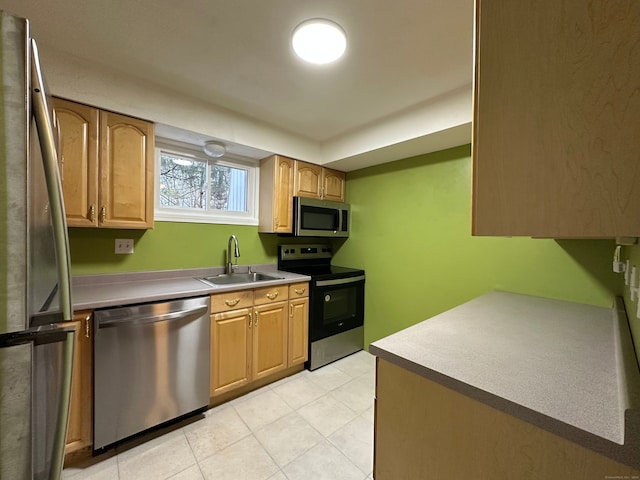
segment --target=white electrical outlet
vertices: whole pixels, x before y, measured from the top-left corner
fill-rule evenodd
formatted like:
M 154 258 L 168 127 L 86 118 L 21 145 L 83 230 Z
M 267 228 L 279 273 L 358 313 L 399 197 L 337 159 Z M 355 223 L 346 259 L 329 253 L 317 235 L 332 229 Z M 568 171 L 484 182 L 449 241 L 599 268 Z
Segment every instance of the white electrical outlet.
M 133 239 L 115 239 L 115 254 L 130 254 L 134 253 L 134 243 Z

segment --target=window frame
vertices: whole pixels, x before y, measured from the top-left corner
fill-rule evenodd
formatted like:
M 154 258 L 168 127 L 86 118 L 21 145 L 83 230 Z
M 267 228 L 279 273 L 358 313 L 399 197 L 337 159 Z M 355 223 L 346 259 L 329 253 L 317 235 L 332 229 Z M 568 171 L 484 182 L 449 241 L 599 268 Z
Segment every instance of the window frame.
M 156 172 L 154 176 L 155 185 L 154 202 L 155 206 L 154 215 L 155 221 L 241 225 L 258 226 L 259 173 L 259 161 L 249 158 L 227 153 L 223 157 L 217 158 L 208 157 L 199 146 L 156 137 L 154 159 Z M 160 205 L 161 153 L 191 158 L 195 160 L 206 162 L 210 165 L 217 165 L 243 169 L 247 170 L 247 212 L 213 210 L 213 209 L 200 210 L 177 207 L 166 207 Z M 211 181 L 209 168 L 207 170 L 207 182 Z

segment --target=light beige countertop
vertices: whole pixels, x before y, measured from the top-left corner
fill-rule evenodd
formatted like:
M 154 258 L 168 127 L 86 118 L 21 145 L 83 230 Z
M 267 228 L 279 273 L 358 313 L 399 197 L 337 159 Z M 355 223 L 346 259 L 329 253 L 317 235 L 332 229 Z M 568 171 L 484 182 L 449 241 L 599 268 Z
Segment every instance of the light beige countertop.
M 634 467 L 640 467 L 640 376 L 622 300 L 618 298 L 613 309 L 503 292 L 492 292 L 371 344 L 370 352 L 381 358 L 519 418 Z
M 72 297 L 75 310 L 95 309 L 100 308 L 190 297 L 292 283 L 310 281 L 310 277 L 277 270 L 273 264 L 251 266 L 252 271 L 277 275 L 282 279 L 212 287 L 196 278 L 217 275 L 225 272 L 223 267 L 143 272 L 81 276 L 74 276 L 72 282 Z M 248 266 L 240 266 L 237 271 L 239 273 L 247 271 Z

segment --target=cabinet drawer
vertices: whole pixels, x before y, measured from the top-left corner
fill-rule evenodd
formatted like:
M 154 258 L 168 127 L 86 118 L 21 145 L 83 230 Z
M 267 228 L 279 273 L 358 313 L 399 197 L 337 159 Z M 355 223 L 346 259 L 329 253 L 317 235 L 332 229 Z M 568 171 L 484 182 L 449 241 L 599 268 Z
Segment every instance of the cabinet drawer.
M 309 295 L 308 282 L 300 282 L 302 283 L 289 284 L 289 298 L 291 299 L 295 298 L 308 297 Z
M 284 300 L 288 300 L 288 285 L 278 285 L 280 286 L 267 287 L 256 289 L 254 291 L 254 305 L 261 305 Z
M 253 304 L 253 290 L 243 290 L 241 291 L 229 292 L 211 295 L 211 313 L 223 312 L 243 308 L 251 307 Z

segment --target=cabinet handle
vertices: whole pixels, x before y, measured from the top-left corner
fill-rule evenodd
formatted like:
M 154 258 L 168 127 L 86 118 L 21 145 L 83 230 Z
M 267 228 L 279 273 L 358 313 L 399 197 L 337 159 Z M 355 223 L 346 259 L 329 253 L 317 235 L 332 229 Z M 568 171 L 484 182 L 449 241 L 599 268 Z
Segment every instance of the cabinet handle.
M 279 219 L 276 215 L 275 220 L 275 228 L 278 228 L 279 226 Z
M 249 328 L 252 328 L 252 314 L 251 312 L 248 314 L 249 318 Z
M 229 299 L 225 300 L 226 305 L 230 307 L 232 307 L 238 304 L 240 300 L 239 296 L 238 298 L 233 299 Z
M 103 206 L 101 209 L 101 223 L 104 223 L 106 218 L 106 207 Z
M 279 292 L 277 291 L 273 292 L 270 292 L 266 294 L 267 298 L 271 300 L 273 300 L 278 297 Z
M 255 316 L 254 325 L 256 328 L 258 325 L 258 316 L 259 316 L 258 312 L 255 312 Z
M 293 304 L 290 304 L 290 317 L 293 318 Z
M 90 338 L 90 321 L 91 315 L 86 315 L 85 320 L 85 336 L 86 338 Z
M 304 288 L 300 289 L 294 289 L 294 292 L 299 295 L 303 295 L 305 293 L 306 289 L 307 288 Z
M 95 222 L 95 213 L 96 215 L 95 209 L 95 205 L 91 205 L 89 209 L 89 218 L 92 223 Z

